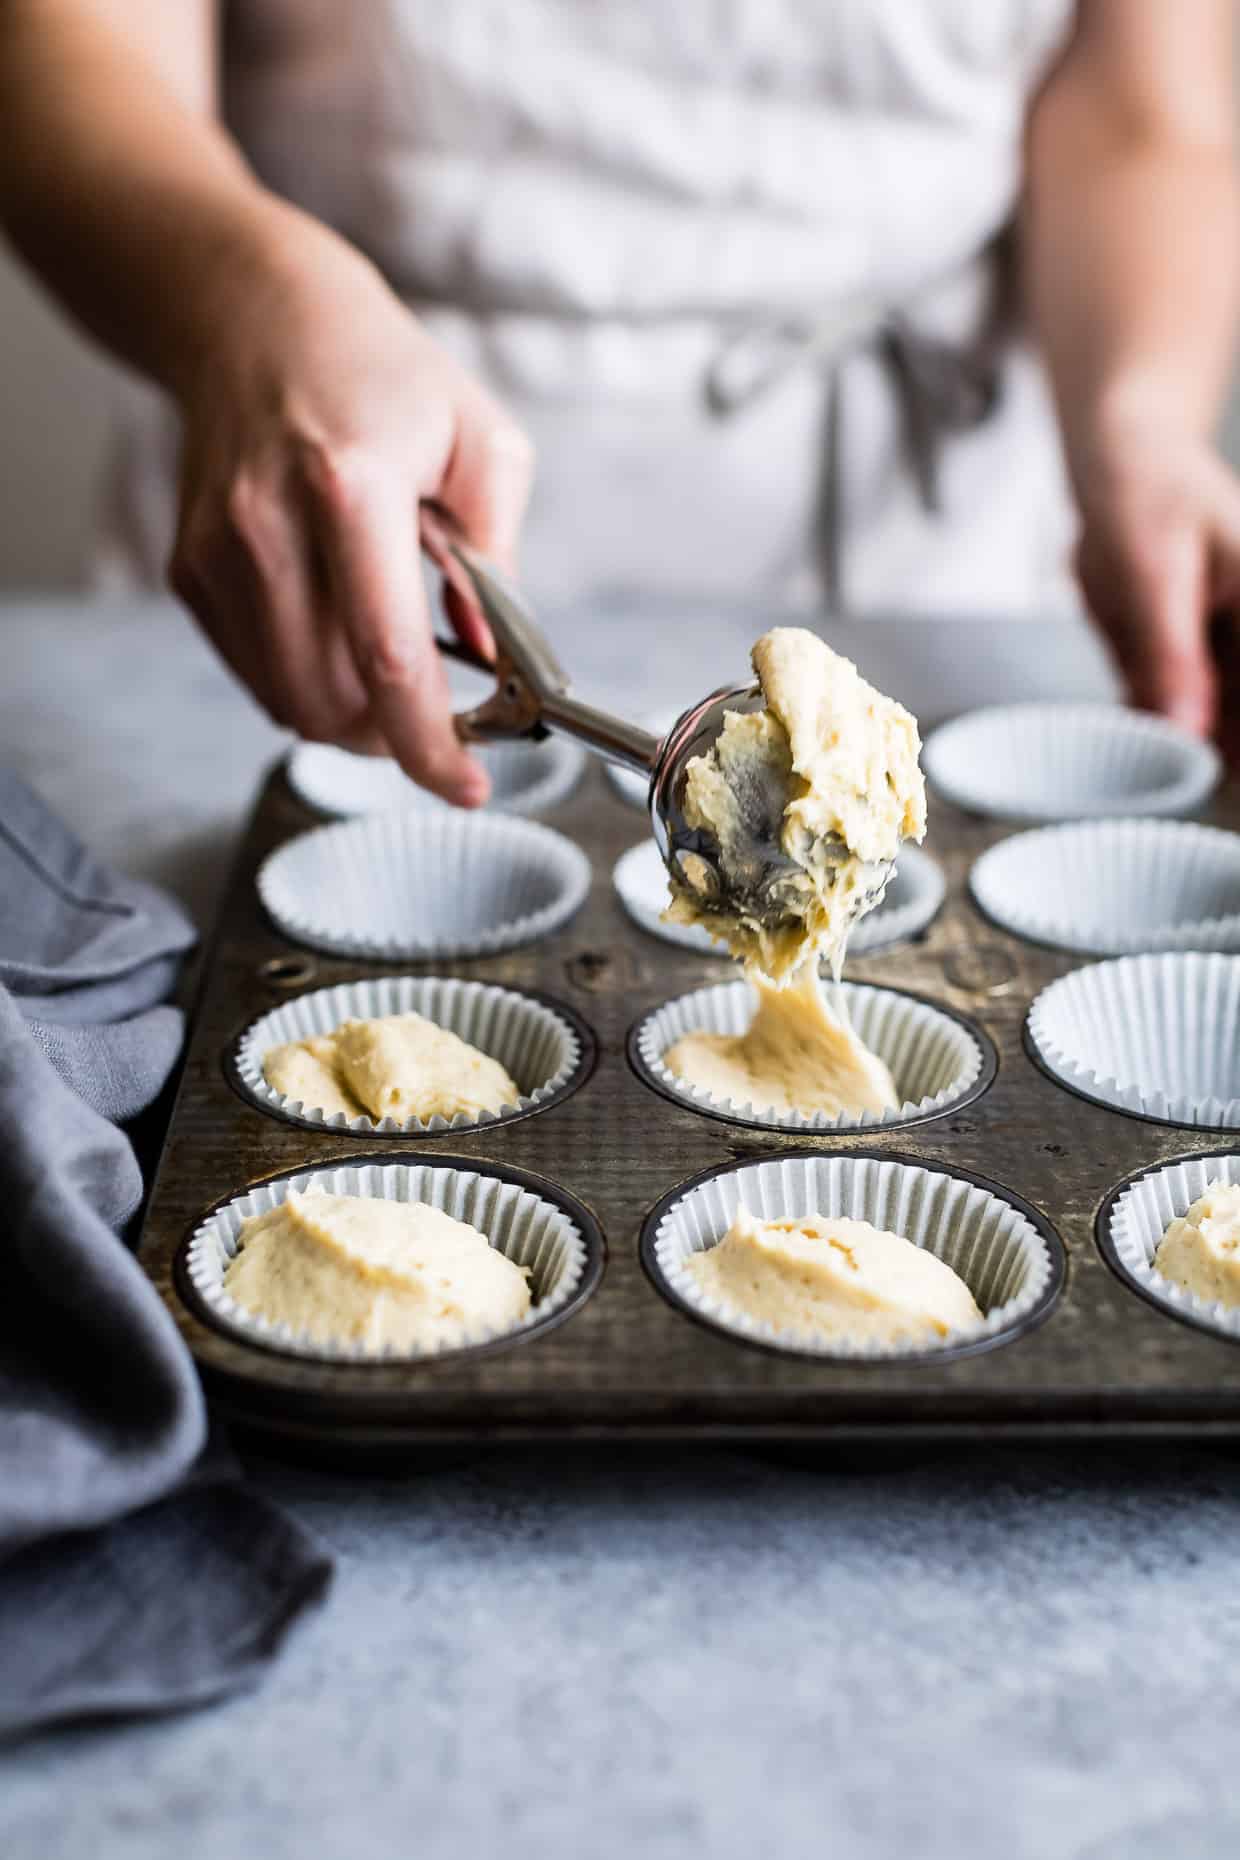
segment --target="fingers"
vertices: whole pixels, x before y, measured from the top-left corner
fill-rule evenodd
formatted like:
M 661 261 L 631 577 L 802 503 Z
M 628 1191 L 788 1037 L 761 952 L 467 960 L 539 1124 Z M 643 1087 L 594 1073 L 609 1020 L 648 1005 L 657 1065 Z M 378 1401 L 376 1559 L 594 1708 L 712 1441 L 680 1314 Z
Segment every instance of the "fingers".
M 370 461 L 339 456 L 318 462 L 314 485 L 332 609 L 346 633 L 359 680 L 367 695 L 370 720 L 411 778 L 458 805 L 477 806 L 486 799 L 490 786 L 484 770 L 470 758 L 454 733 L 445 667 L 433 643 L 410 495 L 404 485 Z
M 1077 564 L 1087 601 L 1113 649 L 1133 703 L 1164 715 L 1197 734 L 1209 734 L 1216 711 L 1216 679 L 1207 641 L 1208 567 L 1200 526 L 1177 519 L 1158 526 L 1149 525 L 1126 539 L 1124 547 L 1092 545 L 1087 535 Z
M 237 472 L 222 497 L 204 495 L 188 499 L 170 569 L 170 583 L 201 620 L 217 649 L 274 720 L 309 740 L 337 742 L 367 730 L 368 698 L 340 629 L 325 607 L 301 514 L 280 480 L 244 470 Z

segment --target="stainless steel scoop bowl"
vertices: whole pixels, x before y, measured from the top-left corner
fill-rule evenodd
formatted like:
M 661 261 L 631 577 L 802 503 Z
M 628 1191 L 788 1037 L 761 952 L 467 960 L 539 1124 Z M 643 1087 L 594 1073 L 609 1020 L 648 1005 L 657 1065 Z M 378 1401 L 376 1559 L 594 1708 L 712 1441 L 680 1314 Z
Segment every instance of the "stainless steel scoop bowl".
M 686 874 L 681 860 L 691 854 L 695 894 L 712 914 L 749 917 L 774 930 L 788 917 L 771 889 L 796 866 L 780 849 L 778 837 L 784 797 L 755 783 L 736 791 L 743 832 L 724 871 L 714 838 L 688 826 L 685 817 L 685 783 L 688 764 L 714 747 L 727 712 L 762 710 L 765 701 L 757 684 L 722 687 L 685 711 L 662 738 L 573 696 L 568 678 L 517 589 L 497 567 L 462 540 L 448 514 L 430 502 L 421 507 L 422 546 L 440 570 L 455 599 L 484 618 L 496 648 L 493 661 L 454 640 L 437 638 L 440 651 L 495 677 L 495 690 L 481 705 L 454 718 L 461 740 L 480 743 L 511 738 L 541 738 L 552 730 L 566 734 L 605 759 L 649 778 L 648 803 L 654 836 L 670 874 L 680 881 Z

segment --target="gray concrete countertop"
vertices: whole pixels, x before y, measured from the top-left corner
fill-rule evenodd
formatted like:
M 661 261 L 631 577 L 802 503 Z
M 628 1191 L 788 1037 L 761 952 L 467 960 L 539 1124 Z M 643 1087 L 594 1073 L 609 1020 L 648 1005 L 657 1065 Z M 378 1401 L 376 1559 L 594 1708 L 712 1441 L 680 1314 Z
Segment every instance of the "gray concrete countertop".
M 1240 1530 L 1240 1461 L 1227 1451 L 1170 1446 L 928 1454 L 871 1469 L 804 1470 L 733 1452 L 506 1452 L 411 1477 L 354 1477 L 253 1462 L 252 1477 L 328 1540 L 340 1563 L 334 1592 L 255 1695 L 175 1721 L 46 1735 L 0 1756 L 0 1849 L 6 1860 L 349 1857 L 686 1860 L 839 1855 L 854 1860 L 1159 1860 L 1234 1856 L 1240 1841 L 1240 1792 L 1232 1750 L 1240 1693 L 1240 1613 L 1234 1573 Z M 41 604 L 0 607 L 0 736 L 5 754 L 108 856 L 172 884 L 205 914 L 258 771 L 282 740 L 233 689 L 184 622 L 168 610 Z M 587 694 L 644 709 L 698 693 L 684 628 L 667 618 L 647 628 L 556 628 L 562 648 L 590 661 Z M 754 624 L 733 619 L 723 628 L 719 680 L 738 672 Z M 1049 653 L 1082 690 L 1102 679 L 1087 647 Z

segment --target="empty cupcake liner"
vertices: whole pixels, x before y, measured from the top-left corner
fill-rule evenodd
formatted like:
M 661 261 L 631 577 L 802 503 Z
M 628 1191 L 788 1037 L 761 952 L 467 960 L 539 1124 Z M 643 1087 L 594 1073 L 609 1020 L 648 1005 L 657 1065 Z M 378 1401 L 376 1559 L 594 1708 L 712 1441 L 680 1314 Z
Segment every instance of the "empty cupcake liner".
M 991 818 L 1017 821 L 1185 814 L 1201 806 L 1220 780 L 1221 760 L 1216 750 L 1165 719 L 1104 704 L 1037 703 L 989 707 L 962 716 L 932 732 L 923 751 L 923 767 L 936 792 L 957 806 Z
M 302 943 L 340 955 L 387 960 L 492 954 L 538 940 L 562 926 L 584 903 L 591 877 L 588 859 L 570 840 L 543 825 L 517 819 L 448 813 L 393 812 L 318 828 L 296 837 L 269 856 L 257 875 L 257 889 L 267 913 L 282 931 Z
M 1027 940 L 1072 952 L 1107 956 L 1163 950 L 1240 950 L 1240 835 L 1193 823 L 1144 820 L 1101 821 L 1043 828 L 1006 838 L 983 854 L 972 867 L 969 883 L 975 903 L 994 923 Z
M 1024 1334 L 1048 1314 L 1063 1283 L 1066 1261 L 1061 1241 L 1044 1218 L 1015 1195 L 965 1172 L 923 1166 L 905 1159 L 872 1155 L 789 1151 L 764 1162 L 727 1165 L 694 1179 L 663 1199 L 647 1218 L 640 1241 L 643 1264 L 656 1286 L 673 1303 L 713 1328 L 769 1348 L 823 1359 L 937 1361 L 990 1348 Z M 798 1218 L 810 1212 L 862 1220 L 927 1248 L 964 1278 L 984 1316 L 980 1326 L 950 1334 L 941 1344 L 891 1347 L 870 1342 L 846 1347 L 795 1331 L 781 1331 L 701 1292 L 685 1266 L 687 1259 L 720 1241 L 731 1226 L 739 1202 L 764 1219 Z
M 292 789 L 308 806 L 337 817 L 351 817 L 402 809 L 437 812 L 448 810 L 449 804 L 411 781 L 393 759 L 359 755 L 331 745 L 302 742 L 289 754 L 285 773 Z M 540 743 L 517 741 L 470 746 L 493 780 L 488 809 L 509 814 L 530 815 L 548 811 L 566 799 L 580 779 L 586 757 L 580 746 L 560 737 Z
M 229 1056 L 229 1075 L 242 1094 L 264 1110 L 299 1125 L 361 1136 L 392 1134 L 430 1135 L 515 1121 L 566 1097 L 587 1076 L 596 1048 L 586 1025 L 564 1008 L 499 985 L 438 977 L 391 976 L 328 987 L 288 1000 L 250 1024 L 235 1043 Z M 499 1062 L 521 1090 L 520 1100 L 496 1113 L 428 1119 L 359 1116 L 350 1121 L 342 1113 L 330 1114 L 274 1089 L 264 1078 L 263 1061 L 270 1048 L 331 1032 L 345 1020 L 375 1018 L 417 1012 Z
M 738 1036 L 748 1027 L 756 1007 L 757 995 L 747 982 L 735 981 L 704 987 L 670 1001 L 643 1016 L 629 1032 L 629 1053 L 636 1072 L 663 1094 L 706 1115 L 749 1126 L 811 1133 L 895 1126 L 936 1117 L 980 1096 L 995 1076 L 995 1050 L 981 1030 L 953 1014 L 918 997 L 878 985 L 844 982 L 838 986 L 848 1018 L 860 1041 L 887 1063 L 902 1099 L 894 1113 L 828 1116 L 824 1113 L 784 1113 L 718 1098 L 678 1077 L 664 1062 L 664 1054 L 674 1042 L 690 1032 Z
M 1240 1182 L 1240 1151 L 1190 1158 L 1157 1167 L 1119 1186 L 1104 1203 L 1096 1223 L 1099 1247 L 1111 1268 L 1135 1291 L 1179 1320 L 1231 1339 L 1240 1339 L 1240 1308 L 1204 1300 L 1162 1276 L 1153 1265 L 1154 1254 L 1171 1220 L 1182 1217 L 1213 1181 Z
M 1071 972 L 1043 990 L 1033 1002 L 1026 1022 L 1027 1038 L 1036 1057 L 1057 1080 L 1094 1101 L 1159 1122 L 1208 1129 L 1240 1129 L 1240 957 L 1197 953 L 1167 953 L 1116 959 Z
M 943 901 L 946 887 L 942 871 L 934 860 L 913 846 L 902 849 L 894 872 L 879 904 L 856 924 L 849 936 L 849 954 L 873 953 L 917 934 L 933 920 Z M 628 917 L 644 930 L 668 942 L 716 956 L 727 955 L 724 946 L 699 926 L 663 922 L 661 915 L 669 900 L 667 873 L 656 844 L 652 838 L 633 847 L 620 857 L 613 870 L 613 886 Z
M 254 1344 L 313 1360 L 341 1362 L 439 1360 L 488 1344 L 517 1339 L 550 1327 L 586 1301 L 602 1273 L 603 1241 L 596 1223 L 573 1198 L 557 1190 L 552 1201 L 545 1185 L 517 1170 L 504 1170 L 463 1160 L 383 1160 L 295 1171 L 226 1201 L 203 1219 L 185 1244 L 180 1258 L 183 1280 L 210 1321 Z M 224 1273 L 237 1251 L 237 1240 L 243 1220 L 277 1207 L 291 1190 L 303 1192 L 312 1187 L 333 1194 L 427 1203 L 479 1229 L 512 1263 L 530 1269 L 531 1310 L 518 1326 L 430 1352 L 378 1352 L 353 1342 L 323 1343 L 254 1315 L 238 1304 L 224 1288 Z

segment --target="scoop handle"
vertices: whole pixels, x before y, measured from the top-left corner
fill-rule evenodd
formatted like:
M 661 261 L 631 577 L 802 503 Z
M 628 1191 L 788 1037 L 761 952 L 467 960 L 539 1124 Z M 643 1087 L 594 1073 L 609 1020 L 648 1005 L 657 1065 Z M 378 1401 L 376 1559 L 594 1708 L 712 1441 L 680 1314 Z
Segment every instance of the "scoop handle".
M 435 637 L 439 651 L 496 677 L 496 690 L 482 705 L 455 718 L 457 733 L 466 741 L 485 741 L 526 736 L 540 737 L 552 728 L 570 736 L 605 759 L 650 775 L 660 755 L 660 740 L 645 730 L 572 696 L 569 679 L 517 588 L 495 565 L 465 541 L 449 512 L 429 500 L 420 506 L 419 523 L 422 546 L 460 600 L 486 623 L 497 652 L 492 662 L 462 642 Z

